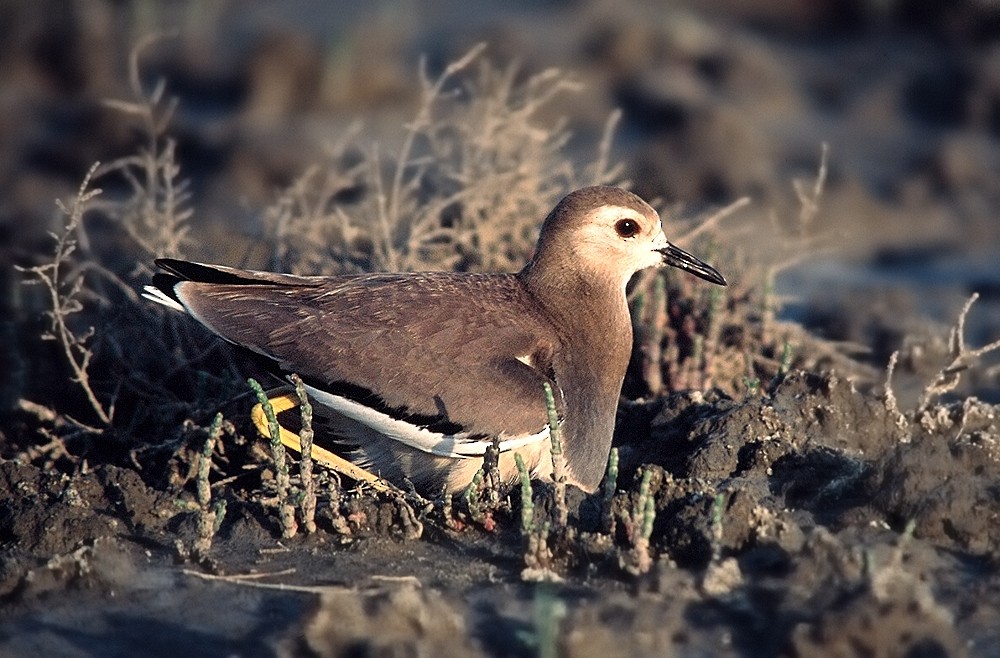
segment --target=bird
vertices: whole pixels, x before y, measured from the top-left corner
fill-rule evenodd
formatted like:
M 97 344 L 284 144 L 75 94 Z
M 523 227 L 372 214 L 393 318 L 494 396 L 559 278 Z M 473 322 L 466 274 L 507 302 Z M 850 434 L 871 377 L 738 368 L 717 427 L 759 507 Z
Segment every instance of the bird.
M 233 344 L 283 378 L 298 374 L 315 409 L 317 443 L 322 433 L 339 460 L 396 485 L 408 482 L 422 491 L 459 491 L 470 484 L 491 445 L 500 449 L 498 464 L 502 480 L 510 485 L 519 478 L 514 456 L 519 453 L 534 478 L 551 479 L 553 469 L 544 383 L 552 389 L 565 461 L 564 482 L 593 493 L 602 481 L 610 451 L 618 402 L 634 342 L 625 286 L 636 272 L 651 267 L 672 266 L 719 286 L 728 283 L 715 268 L 666 240 L 658 213 L 637 195 L 618 187 L 594 186 L 574 190 L 561 199 L 542 222 L 537 245 L 526 265 L 516 273 L 420 272 L 309 276 L 251 270 L 166 258 L 154 260 L 159 270 L 143 293 L 147 298 L 188 315 L 222 339 Z M 283 411 L 293 405 L 287 390 L 276 397 Z M 297 448 L 295 433 L 282 431 L 282 441 Z M 255 424 L 266 429 L 258 408 Z

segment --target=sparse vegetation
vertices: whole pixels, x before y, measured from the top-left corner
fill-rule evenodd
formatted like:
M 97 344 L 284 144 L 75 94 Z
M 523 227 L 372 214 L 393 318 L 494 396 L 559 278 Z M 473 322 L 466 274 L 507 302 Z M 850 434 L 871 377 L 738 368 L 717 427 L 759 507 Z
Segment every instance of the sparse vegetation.
M 60 234 L 51 234 L 56 244 L 51 262 L 28 268 L 17 268 L 28 276 L 27 283 L 44 285 L 49 302 L 49 309 L 44 312 L 49 325 L 43 339 L 57 342 L 72 372 L 71 381 L 82 389 L 91 410 L 102 426 L 96 427 L 78 420 L 68 414 L 64 417 L 75 428 L 99 435 L 111 423 L 114 411 L 110 403 L 100 399 L 91 382 L 91 367 L 94 355 L 91 343 L 95 330 L 92 325 L 81 331 L 70 326 L 84 308 L 81 298 L 85 283 L 84 272 L 74 267 L 73 255 L 78 245 L 76 235 L 90 202 L 102 192 L 98 189 L 89 189 L 96 164 L 85 176 L 73 201 L 69 206 L 60 201 L 57 205 L 67 220 Z
M 271 459 L 274 467 L 276 491 L 276 499 L 275 503 L 279 512 L 279 518 L 283 537 L 288 538 L 294 537 L 298 528 L 295 518 L 292 487 L 290 482 L 286 451 L 280 437 L 280 427 L 275 411 L 267 394 L 256 380 L 249 378 L 248 383 L 262 409 L 267 421 Z
M 901 411 L 892 387 L 893 375 L 898 362 L 899 351 L 894 351 L 888 364 L 882 398 L 887 410 L 896 420 L 897 426 L 904 430 L 912 422 L 928 431 L 940 429 L 942 425 L 946 428 L 951 426 L 951 403 L 940 403 L 942 397 L 955 390 L 959 385 L 962 373 L 979 365 L 983 356 L 1000 350 L 1000 339 L 978 348 L 969 348 L 965 342 L 965 321 L 972 307 L 979 297 L 979 293 L 973 293 L 967 300 L 959 313 L 956 325 L 950 329 L 947 345 L 947 361 L 926 384 L 914 409 L 908 414 Z M 976 398 L 969 398 L 959 402 L 959 406 L 966 406 Z
M 301 449 L 299 467 L 300 480 L 302 489 L 301 516 L 301 521 L 307 532 L 312 533 L 316 532 L 315 513 L 317 504 L 313 474 L 312 447 L 314 435 L 312 424 L 313 413 L 311 404 L 308 398 L 303 381 L 296 373 L 291 376 L 300 405 L 302 427 L 298 433 Z
M 194 545 L 194 556 L 206 556 L 211 548 L 213 538 L 224 519 L 226 508 L 225 498 L 220 498 L 213 504 L 211 491 L 210 476 L 212 464 L 212 458 L 218 443 L 222 437 L 224 429 L 224 419 L 221 413 L 217 413 L 206 432 L 205 442 L 202 451 L 199 455 L 196 482 L 196 494 L 199 513 L 198 520 L 198 539 Z
M 181 556 L 213 569 L 207 555 L 227 539 L 228 528 L 265 528 L 263 541 L 291 540 L 256 552 L 288 551 L 300 557 L 357 542 L 356 555 L 390 556 L 367 566 L 386 580 L 422 567 L 426 555 L 404 545 L 430 534 L 423 547 L 498 564 L 483 581 L 527 579 L 580 585 L 625 578 L 646 595 L 667 591 L 686 604 L 709 606 L 744 631 L 773 626 L 797 647 L 808 647 L 842 603 L 869 596 L 882 613 L 894 604 L 940 620 L 945 606 L 903 569 L 903 551 L 951 551 L 988 566 L 1000 555 L 997 540 L 949 504 L 997 510 L 990 488 L 997 458 L 996 406 L 962 394 L 962 375 L 980 367 L 1000 343 L 969 347 L 964 325 L 977 296 L 969 297 L 947 342 L 945 362 L 928 378 L 915 407 L 900 410 L 893 388 L 893 372 L 913 365 L 893 352 L 881 400 L 870 394 L 865 370 L 838 346 L 781 320 L 775 281 L 781 269 L 817 251 L 829 174 L 829 148 L 823 145 L 816 177 L 793 181 L 796 211 L 774 211 L 789 240 L 775 265 L 748 259 L 740 230 L 752 202 L 746 197 L 696 219 L 674 242 L 725 267 L 732 284 L 725 292 L 664 271 L 643 273 L 630 287 L 637 355 L 627 379 L 621 425 L 600 492 L 576 498 L 560 474 L 559 422 L 550 418 L 555 483 L 533 485 L 521 461 L 519 489 L 505 490 L 493 452 L 469 489 L 425 500 L 412 491 L 377 490 L 313 466 L 312 406 L 296 380 L 302 453 L 295 476 L 271 417 L 270 453 L 245 417 L 252 400 L 243 382 L 251 373 L 219 341 L 136 297 L 156 255 L 181 256 L 201 236 L 171 130 L 180 108 L 161 79 L 149 86 L 139 59 L 156 40 L 137 46 L 130 61 L 131 99 L 108 102 L 142 134 L 135 153 L 90 169 L 72 201 L 64 202 L 52 252 L 21 270 L 45 300 L 44 328 L 58 393 L 22 400 L 23 383 L 15 385 L 18 425 L 2 429 L 4 472 L 22 501 L 56 501 L 60 509 L 92 507 L 143 538 L 178 535 Z M 558 197 L 581 184 L 624 182 L 610 155 L 618 114 L 611 114 L 591 164 L 579 167 L 567 153 L 569 128 L 551 115 L 555 101 L 578 90 L 579 83 L 561 71 L 530 72 L 491 65 L 479 45 L 439 69 L 422 63 L 418 96 L 399 149 L 370 144 L 363 127 L 332 136 L 326 159 L 280 181 L 271 207 L 246 211 L 261 220 L 262 235 L 246 264 L 306 274 L 428 269 L 517 270 L 531 251 L 539 222 Z M 584 615 L 539 588 L 532 646 L 555 655 Z M 68 569 L 84 580 L 102 542 L 25 573 L 3 596 L 41 591 L 40 577 Z M 189 520 L 171 525 L 122 492 L 168 491 Z M 870 551 L 886 530 L 902 531 L 890 559 Z M 916 468 L 936 441 L 941 445 L 933 478 Z M 5 546 L 16 546 L 26 534 L 12 523 L 2 527 Z M 755 596 L 768 587 L 778 603 L 763 613 Z M 973 482 L 947 499 L 939 490 L 958 480 Z M 660 601 L 655 623 L 681 615 Z M 830 529 L 849 524 L 857 547 Z M 101 508 L 93 483 L 113 502 Z M 396 538 L 394 542 L 364 544 L 371 536 Z M 296 578 L 324 579 L 303 567 Z M 100 527 L 102 538 L 122 531 Z
M 477 271 L 514 271 L 522 266 L 534 245 L 539 222 L 566 191 L 587 184 L 610 184 L 619 180 L 621 168 L 610 163 L 611 137 L 620 115 L 612 114 L 594 162 L 578 173 L 562 151 L 570 135 L 563 124 L 542 126 L 537 116 L 556 98 L 579 90 L 579 85 L 564 73 L 552 68 L 518 83 L 518 69 L 498 70 L 480 59 L 485 45 L 479 44 L 447 67 L 436 79 L 429 79 L 425 64 L 420 67 L 421 92 L 415 116 L 409 123 L 399 154 L 391 156 L 374 147 L 359 146 L 353 133 L 334 143 L 324 167 L 311 167 L 286 190 L 265 214 L 274 245 L 271 266 L 281 270 L 311 274 L 368 271 L 446 270 Z M 352 191 L 360 192 L 360 202 L 347 204 L 334 201 Z
M 153 34 L 140 40 L 133 50 L 129 62 L 129 85 L 134 98 L 130 100 L 105 99 L 105 105 L 138 122 L 145 141 L 137 153 L 110 162 L 97 170 L 96 176 L 119 175 L 127 182 L 130 193 L 122 202 L 107 204 L 103 209 L 141 250 L 137 257 L 136 267 L 144 276 L 150 272 L 150 260 L 155 257 L 182 257 L 189 234 L 189 221 L 193 215 L 188 181 L 182 178 L 176 158 L 176 142 L 169 133 L 178 105 L 177 99 L 167 95 L 167 82 L 161 78 L 149 92 L 144 89 L 141 72 L 141 58 L 152 46 L 171 35 Z
M 655 499 L 650 490 L 650 483 L 653 472 L 649 469 L 642 469 L 639 487 L 631 503 L 631 507 L 621 520 L 631 547 L 620 555 L 621 567 L 635 575 L 646 573 L 652 566 L 654 557 L 650 550 L 650 539 L 656 515 Z
M 359 145 L 358 130 L 349 131 L 331 146 L 327 163 L 308 168 L 263 214 L 273 248 L 268 266 L 304 273 L 440 268 L 514 270 L 528 256 L 539 220 L 560 194 L 577 185 L 615 182 L 621 169 L 610 164 L 610 143 L 619 115 L 611 116 L 594 162 L 578 173 L 561 152 L 569 136 L 563 124 L 538 126 L 536 116 L 555 97 L 576 91 L 576 82 L 554 69 L 518 81 L 515 69 L 499 71 L 482 60 L 483 46 L 479 44 L 431 79 L 422 65 L 420 98 L 399 152 L 393 156 Z M 178 107 L 161 80 L 147 93 L 140 79 L 140 55 L 158 39 L 150 38 L 139 44 L 130 60 L 131 101 L 108 101 L 108 106 L 137 119 L 146 140 L 139 153 L 91 170 L 71 205 L 60 205 L 68 219 L 51 263 L 25 270 L 29 276 L 47 286 L 52 302 L 50 335 L 57 339 L 100 425 L 94 428 L 67 415 L 72 427 L 98 433 L 115 422 L 113 401 L 91 384 L 93 329 L 74 333 L 67 319 L 84 311 L 82 297 L 101 296 L 101 290 L 87 288 L 86 271 L 105 271 L 94 251 L 75 253 L 84 213 L 89 207 L 110 217 L 139 248 L 133 273 L 146 274 L 150 257 L 182 254 L 192 211 L 168 129 Z M 761 302 L 742 276 L 729 292 L 694 285 L 689 278 L 669 272 L 644 272 L 630 292 L 641 364 L 636 369 L 645 393 L 658 395 L 685 389 L 718 387 L 732 393 L 758 393 L 762 376 L 774 387 L 793 364 L 791 337 L 775 327 L 774 266 L 765 273 Z M 289 538 L 296 534 L 295 508 L 299 506 L 302 525 L 314 533 L 316 501 L 311 455 L 311 406 L 299 389 L 303 427 L 298 490 L 291 484 L 282 444 L 273 433 L 271 452 L 282 534 Z M 534 513 L 529 482 L 522 482 L 522 529 L 528 539 L 528 566 L 550 573 L 569 524 L 558 423 L 550 417 L 554 467 L 554 518 L 547 522 Z M 623 517 L 628 553 L 621 566 L 637 574 L 649 570 L 653 557 L 649 543 L 655 511 L 648 470 L 643 470 L 630 509 Z M 194 368 L 216 348 L 192 338 L 181 326 L 129 298 L 146 333 L 163 334 L 175 353 L 187 354 L 171 372 Z M 489 461 L 463 495 L 465 514 L 478 526 L 492 528 L 502 503 L 497 469 Z M 811 236 L 827 176 L 829 150 L 824 144 L 818 173 L 812 185 L 797 180 L 793 185 L 800 204 L 797 245 Z M 713 232 L 750 203 L 745 197 L 712 214 L 675 241 L 706 255 L 723 248 Z M 100 191 L 89 189 L 93 174 L 123 176 L 130 192 L 124 199 L 93 206 Z M 200 384 L 194 404 L 155 400 L 165 380 L 153 374 L 141 395 L 156 407 L 192 414 L 205 404 Z M 604 501 L 604 526 L 614 535 L 616 524 L 612 509 L 618 475 L 617 449 L 612 455 Z M 927 391 L 943 392 L 956 378 L 956 367 L 982 352 L 967 352 L 958 336 L 954 361 Z M 344 536 L 352 532 L 340 510 L 341 486 L 332 480 L 327 488 L 334 528 Z M 409 504 L 398 497 L 402 524 L 416 527 L 420 522 Z M 211 515 L 203 490 L 206 475 L 199 470 L 199 500 L 205 520 Z M 455 527 L 451 505 L 443 505 L 446 526 Z M 128 288 L 123 279 L 107 274 L 118 288 Z M 552 417 L 555 409 L 551 390 L 545 390 Z M 207 530 L 198 546 L 211 545 Z M 101 342 L 115 344 L 122 338 L 111 336 Z

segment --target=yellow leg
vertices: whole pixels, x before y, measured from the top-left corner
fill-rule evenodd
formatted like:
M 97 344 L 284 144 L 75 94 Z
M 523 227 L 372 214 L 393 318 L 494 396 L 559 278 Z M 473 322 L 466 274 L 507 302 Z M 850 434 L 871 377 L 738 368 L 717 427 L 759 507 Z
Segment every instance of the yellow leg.
M 366 483 L 379 491 L 386 492 L 396 490 L 391 484 L 334 453 L 314 444 L 311 450 L 312 460 L 357 481 Z M 269 399 L 276 415 L 288 410 L 295 408 L 300 404 L 297 398 L 293 393 L 283 393 Z M 251 409 L 251 419 L 260 434 L 266 439 L 270 439 L 270 433 L 267 419 L 262 406 L 259 402 Z M 279 438 L 284 446 L 301 454 L 301 444 L 299 436 L 283 427 L 279 426 Z

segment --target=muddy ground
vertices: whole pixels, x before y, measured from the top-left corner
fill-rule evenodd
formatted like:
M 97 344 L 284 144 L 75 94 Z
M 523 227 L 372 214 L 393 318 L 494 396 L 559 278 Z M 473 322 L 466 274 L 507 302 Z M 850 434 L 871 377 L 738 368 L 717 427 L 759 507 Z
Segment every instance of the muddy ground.
M 5 111 L 0 119 L 0 254 L 4 342 L 0 462 L 0 654 L 14 656 L 564 655 L 569 656 L 1000 656 L 1000 373 L 995 354 L 965 357 L 931 386 L 953 359 L 946 338 L 970 292 L 981 293 L 962 331 L 968 351 L 1000 338 L 1000 187 L 995 174 L 1000 163 L 1000 15 L 991 3 L 682 3 L 629 9 L 599 2 L 542 3 L 503 12 L 442 5 L 433 11 L 336 12 L 323 3 L 300 2 L 278 11 L 261 2 L 241 11 L 220 2 L 206 18 L 180 2 L 159 13 L 145 5 L 81 3 L 73 13 L 25 5 L 7 10 L 1 47 Z M 161 75 L 180 99 L 172 130 L 181 170 L 192 182 L 191 257 L 267 267 L 266 206 L 321 156 L 317 134 L 338 134 L 359 115 L 368 121 L 362 131 L 391 145 L 414 108 L 417 53 L 426 53 L 432 74 L 482 39 L 495 63 L 517 60 L 525 76 L 555 65 L 577 72 L 587 91 L 545 111 L 573 127 L 567 158 L 584 158 L 614 106 L 624 109 L 614 152 L 634 190 L 664 200 L 674 222 L 708 214 L 746 194 L 753 201 L 714 238 L 713 261 L 733 283 L 718 353 L 751 364 L 696 383 L 664 365 L 665 386 L 654 395 L 638 355 L 619 408 L 617 486 L 589 496 L 570 490 L 568 525 L 555 521 L 552 486 L 534 484 L 535 532 L 521 533 L 521 491 L 507 491 L 491 509 L 473 509 L 460 494 L 451 502 L 332 486 L 322 471 L 315 531 L 284 538 L 274 502 L 274 469 L 245 415 L 251 403 L 232 355 L 170 320 L 156 327 L 179 340 L 156 342 L 136 330 L 139 302 L 88 282 L 82 318 L 95 326 L 95 387 L 102 402 L 117 401 L 120 419 L 92 433 L 96 420 L 58 348 L 43 340 L 45 301 L 12 267 L 44 264 L 60 220 L 51 204 L 76 189 L 90 164 L 137 152 L 142 133 L 111 117 L 101 98 L 128 98 L 127 55 L 141 33 L 179 26 L 181 42 L 148 55 L 149 81 Z M 111 272 L 137 290 L 150 256 L 116 234 L 116 223 L 96 210 L 80 267 Z M 197 495 L 198 456 L 217 410 L 230 421 L 213 453 L 211 504 L 226 502 L 216 533 L 205 533 Z M 824 140 L 830 144 L 829 175 L 813 225 L 795 224 L 803 203 L 791 181 L 814 181 Z M 670 290 L 667 348 L 687 317 L 707 322 L 690 287 Z M 128 180 L 105 180 L 109 205 L 127 196 Z M 800 239 L 790 250 L 769 232 L 777 223 Z M 890 355 L 899 350 L 892 386 L 885 386 Z M 149 370 L 122 376 L 114 361 Z M 779 271 L 774 293 L 759 271 Z M 122 345 L 150 356 L 145 363 L 122 353 Z M 167 369 L 156 355 L 191 364 Z M 785 363 L 777 333 L 795 352 Z
M 1000 640 L 996 467 L 1000 449 L 995 406 L 972 402 L 932 408 L 923 419 L 930 429 L 899 420 L 882 401 L 841 378 L 793 372 L 768 394 L 737 401 L 715 393 L 685 393 L 624 407 L 620 470 L 624 475 L 645 464 L 656 509 L 649 550 L 653 562 L 647 574 L 630 574 L 634 548 L 626 530 L 639 485 L 625 476 L 611 505 L 618 530 L 612 533 L 602 518 L 603 495 L 570 496 L 572 539 L 553 533 L 555 583 L 522 582 L 525 548 L 515 513 L 498 512 L 492 532 L 471 522 L 463 529 L 447 528 L 440 509 L 422 512 L 423 537 L 403 538 L 395 501 L 346 493 L 338 511 L 349 524 L 337 531 L 328 505 L 320 505 L 317 533 L 282 541 L 276 514 L 263 512 L 260 504 L 227 489 L 228 511 L 206 560 L 183 560 L 175 542 L 192 545 L 197 538 L 193 512 L 178 512 L 178 496 L 146 484 L 134 470 L 103 463 L 75 476 L 12 461 L 3 463 L 4 649 L 10 655 L 410 655 L 532 655 L 539 646 L 568 655 L 991 655 Z

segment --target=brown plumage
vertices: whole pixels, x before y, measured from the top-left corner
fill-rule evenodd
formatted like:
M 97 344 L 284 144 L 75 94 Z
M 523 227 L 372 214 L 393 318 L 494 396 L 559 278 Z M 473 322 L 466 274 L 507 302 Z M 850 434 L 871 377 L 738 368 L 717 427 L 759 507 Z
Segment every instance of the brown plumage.
M 302 277 L 163 259 L 147 294 L 154 300 L 186 312 L 221 337 L 269 359 L 279 371 L 302 375 L 324 420 L 321 429 L 344 443 L 347 458 L 392 481 L 407 477 L 419 487 L 434 490 L 446 482 L 452 491 L 466 486 L 480 466 L 482 450 L 498 436 L 504 442 L 500 466 L 506 480 L 516 478 L 512 453 L 520 452 L 535 475 L 550 476 L 543 381 L 556 391 L 570 482 L 590 492 L 600 483 L 610 447 L 617 402 L 632 346 L 631 326 L 624 287 L 636 270 L 663 263 L 680 267 L 717 284 L 726 284 L 717 271 L 665 241 L 657 214 L 637 196 L 618 188 L 594 187 L 575 191 L 563 199 L 544 221 L 535 255 L 518 274 L 411 273 L 329 277 Z

